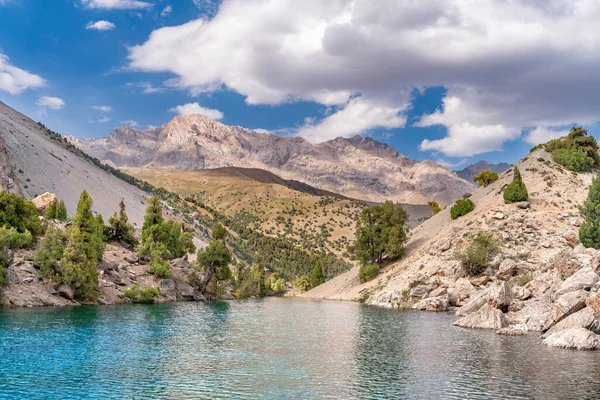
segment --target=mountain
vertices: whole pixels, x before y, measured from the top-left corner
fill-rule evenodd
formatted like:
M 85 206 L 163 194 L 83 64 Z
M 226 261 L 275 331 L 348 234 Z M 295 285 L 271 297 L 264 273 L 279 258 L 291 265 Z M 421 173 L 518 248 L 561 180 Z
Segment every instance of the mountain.
M 94 200 L 93 209 L 102 214 L 105 220 L 117 210 L 120 199 L 124 199 L 130 220 L 141 227 L 145 210 L 145 200 L 148 194 L 116 177 L 95 165 L 89 160 L 68 150 L 66 142 L 59 137 L 55 136 L 31 119 L 0 102 L 0 177 L 1 189 L 19 194 L 29 199 L 45 192 L 53 193 L 65 202 L 68 210 L 71 215 L 75 212 L 80 192 L 85 189 Z
M 460 171 L 456 171 L 456 175 L 465 180 L 472 183 L 472 178 L 476 175 L 485 170 L 490 170 L 497 173 L 502 173 L 510 168 L 510 164 L 506 163 L 493 164 L 486 161 L 481 161 L 470 165 Z
M 579 241 L 578 230 L 583 221 L 577 206 L 585 201 L 595 172 L 575 173 L 553 162 L 550 154 L 540 147 L 517 164 L 529 192 L 529 202 L 505 204 L 502 190 L 513 178 L 512 168 L 501 174 L 498 181 L 475 190 L 470 199 L 476 204 L 473 211 L 455 220 L 450 219 L 450 209 L 445 209 L 413 229 L 403 259 L 383 267 L 376 278 L 363 284 L 359 281 L 358 266 L 302 295 L 306 297 L 345 300 L 359 300 L 369 304 L 387 308 L 408 308 L 431 311 L 456 310 L 456 326 L 493 329 L 502 334 L 522 334 L 532 331 L 543 331 L 546 345 L 579 348 L 585 347 L 582 339 L 590 335 L 600 342 L 600 338 L 585 329 L 597 330 L 594 325 L 600 318 L 600 305 L 598 265 L 598 250 L 584 247 Z M 497 253 L 482 273 L 470 276 L 457 259 L 473 242 L 478 232 L 491 233 Z
M 282 137 L 274 134 L 262 133 L 236 126 L 228 126 L 200 115 L 176 116 L 165 125 L 148 130 L 140 130 L 125 126 L 115 128 L 108 137 L 96 139 L 69 138 L 73 144 L 89 154 L 116 167 L 146 167 L 182 170 L 209 169 L 229 167 L 257 168 L 272 172 L 284 179 L 302 182 L 321 189 L 338 193 L 348 197 L 371 201 L 392 200 L 407 203 L 425 203 L 430 200 L 435 200 L 443 204 L 449 204 L 474 188 L 473 184 L 465 181 L 449 170 L 431 161 L 418 162 L 400 154 L 392 147 L 369 138 L 357 136 L 350 138 L 340 138 L 317 144 L 313 144 L 300 137 Z

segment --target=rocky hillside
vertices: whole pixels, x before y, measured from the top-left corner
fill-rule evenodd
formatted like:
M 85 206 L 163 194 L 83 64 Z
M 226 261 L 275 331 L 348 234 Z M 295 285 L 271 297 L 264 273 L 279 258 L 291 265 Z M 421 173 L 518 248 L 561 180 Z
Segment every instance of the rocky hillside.
M 596 335 L 600 314 L 598 262 L 600 255 L 598 251 L 586 248 L 579 243 L 577 231 L 582 221 L 577 208 L 586 198 L 593 173 L 573 173 L 550 160 L 550 154 L 539 148 L 517 164 L 530 194 L 529 202 L 505 205 L 502 195 L 503 189 L 512 179 L 512 168 L 501 175 L 498 181 L 473 193 L 474 211 L 452 222 L 448 208 L 414 229 L 407 247 L 407 255 L 400 261 L 384 268 L 377 278 L 365 284 L 359 284 L 357 267 L 307 293 L 307 297 L 365 301 L 370 304 L 388 308 L 411 308 L 432 311 L 455 310 L 457 317 L 456 326 L 494 329 L 507 334 L 523 334 L 529 331 L 544 331 L 546 344 L 571 348 L 600 348 L 600 336 Z M 501 250 L 487 271 L 479 277 L 468 277 L 456 257 L 457 253 L 464 250 L 475 234 L 480 231 L 492 232 Z
M 461 170 L 455 172 L 461 178 L 469 182 L 472 182 L 472 178 L 476 175 L 485 170 L 490 170 L 497 173 L 502 173 L 511 167 L 509 163 L 503 163 L 493 164 L 486 161 L 481 161 L 470 165 Z
M 144 203 L 148 194 L 108 173 L 87 160 L 67 150 L 64 144 L 52 139 L 44 129 L 31 119 L 0 102 L 0 181 L 3 189 L 22 195 L 30 200 L 37 195 L 47 192 L 55 193 L 60 199 L 64 200 L 70 213 L 75 211 L 80 192 L 85 188 L 94 200 L 94 209 L 103 215 L 105 220 L 117 210 L 119 201 L 124 198 L 132 223 L 142 226 L 145 207 Z
M 465 181 L 449 170 L 431 161 L 418 162 L 400 154 L 392 147 L 369 138 L 355 137 L 347 139 L 339 138 L 316 145 L 298 137 L 283 137 L 273 134 L 266 134 L 235 126 L 228 126 L 199 115 L 177 116 L 165 125 L 149 130 L 140 130 L 125 126 L 114 129 L 108 137 L 97 139 L 70 138 L 71 142 L 87 153 L 115 166 L 122 167 L 155 167 L 182 170 L 207 169 L 226 167 L 258 168 L 273 172 L 284 179 L 300 181 L 321 189 L 343 194 L 348 197 L 372 201 L 392 200 L 407 203 L 425 203 L 430 200 L 435 200 L 442 204 L 448 204 L 474 188 L 473 184 Z

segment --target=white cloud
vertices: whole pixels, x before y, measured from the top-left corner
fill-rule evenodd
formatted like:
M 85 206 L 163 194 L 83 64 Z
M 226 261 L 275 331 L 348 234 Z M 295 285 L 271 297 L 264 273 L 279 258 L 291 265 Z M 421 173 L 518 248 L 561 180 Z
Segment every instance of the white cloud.
M 55 110 L 59 110 L 64 108 L 65 104 L 64 100 L 58 97 L 46 96 L 40 96 L 36 102 L 36 105 L 42 108 L 49 108 Z
M 5 91 L 13 95 L 16 95 L 29 88 L 37 88 L 45 86 L 45 80 L 39 76 L 14 66 L 10 64 L 8 56 L 0 53 L 0 90 Z
M 124 120 L 126 121 L 121 121 L 122 124 L 127 125 L 131 127 L 138 127 L 140 126 L 138 122 L 134 120 Z
M 111 22 L 103 20 L 100 20 L 95 22 L 91 21 L 86 25 L 86 29 L 91 30 L 106 31 L 111 30 L 116 28 L 115 24 Z
M 570 132 L 567 130 L 557 130 L 539 126 L 532 130 L 527 133 L 524 138 L 525 141 L 531 144 L 538 145 L 536 144 L 544 143 L 550 140 L 559 138 L 567 135 Z
M 145 1 L 129 0 L 82 0 L 82 4 L 86 7 L 92 9 L 120 9 L 124 10 L 143 9 L 147 9 L 152 7 L 151 3 Z
M 97 119 L 89 119 L 87 120 L 91 123 L 105 123 L 110 121 L 110 118 L 106 117 L 107 116 L 103 116 Z
M 112 107 L 105 105 L 95 105 L 91 107 L 93 108 L 93 109 L 98 111 L 105 112 L 111 112 L 113 111 Z
M 401 114 L 405 107 L 396 108 L 370 101 L 361 97 L 357 97 L 350 100 L 343 108 L 328 116 L 315 125 L 312 120 L 298 130 L 298 135 L 303 137 L 310 141 L 316 142 L 320 142 L 333 139 L 339 137 L 351 137 L 377 127 L 394 128 L 403 127 L 406 122 L 406 117 Z
M 448 160 L 442 159 L 437 159 L 435 162 L 447 168 L 451 169 L 464 165 L 467 161 L 467 159 L 461 159 L 457 161 L 453 162 Z
M 169 109 L 168 111 L 176 113 L 179 115 L 200 114 L 214 120 L 218 120 L 222 119 L 224 115 L 222 111 L 216 109 L 206 108 L 201 106 L 196 102 L 177 106 Z
M 165 17 L 171 13 L 172 11 L 172 7 L 171 5 L 167 5 L 163 10 L 161 13 L 161 17 Z
M 590 89 L 600 78 L 600 3 L 589 0 L 554 0 L 550 2 L 522 0 L 484 0 L 473 2 L 458 0 L 379 0 L 377 8 L 368 0 L 224 0 L 211 20 L 203 17 L 179 26 L 164 27 L 153 31 L 145 43 L 129 49 L 130 67 L 141 71 L 174 73 L 172 84 L 194 93 L 217 90 L 224 86 L 245 96 L 247 104 L 278 104 L 295 101 L 312 101 L 340 109 L 316 126 L 303 127 L 299 132 L 318 138 L 335 135 L 329 131 L 345 134 L 378 126 L 399 125 L 407 106 L 406 96 L 397 94 L 432 86 L 444 86 L 448 91 L 443 110 L 421 118 L 417 126 L 443 125 L 449 130 L 446 138 L 423 141 L 421 148 L 454 156 L 463 156 L 501 149 L 506 141 L 519 139 L 524 127 L 562 126 L 574 123 L 589 124 L 600 120 L 600 91 Z M 368 121 L 353 129 L 341 115 L 352 117 L 357 108 L 351 106 L 355 98 L 368 99 L 373 108 Z M 213 2 L 197 2 L 202 8 Z

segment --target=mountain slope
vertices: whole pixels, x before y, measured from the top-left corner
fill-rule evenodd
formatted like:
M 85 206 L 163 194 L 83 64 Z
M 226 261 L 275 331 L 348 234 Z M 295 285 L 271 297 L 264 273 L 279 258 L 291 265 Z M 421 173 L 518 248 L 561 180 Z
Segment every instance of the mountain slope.
M 299 137 L 282 137 L 272 134 L 259 133 L 242 127 L 228 126 L 199 115 L 177 116 L 165 125 L 145 131 L 125 126 L 115 128 L 107 138 L 93 139 L 70 138 L 72 143 L 87 153 L 115 166 L 122 167 L 146 167 L 188 170 L 230 167 L 258 168 L 273 172 L 284 179 L 299 181 L 321 189 L 339 193 L 348 197 L 371 201 L 381 201 L 389 199 L 406 203 L 425 203 L 431 199 L 447 205 L 474 188 L 472 184 L 461 179 L 448 169 L 430 161 L 419 162 L 405 157 L 389 146 L 369 138 L 355 137 L 347 139 L 339 138 L 315 145 Z
M 481 161 L 470 165 L 459 171 L 456 171 L 456 175 L 465 180 L 472 183 L 472 178 L 476 175 L 485 170 L 490 170 L 497 173 L 502 173 L 510 168 L 510 164 L 506 163 L 493 164 L 486 161 Z
M 105 220 L 117 210 L 119 201 L 124 198 L 131 222 L 141 226 L 145 209 L 144 203 L 148 194 L 108 173 L 85 159 L 74 154 L 49 137 L 43 128 L 31 119 L 0 102 L 0 176 L 2 183 L 2 188 L 18 194 L 30 199 L 45 192 L 55 193 L 59 198 L 64 200 L 71 216 L 75 211 L 80 192 L 85 188 L 94 200 L 93 209 L 102 214 Z

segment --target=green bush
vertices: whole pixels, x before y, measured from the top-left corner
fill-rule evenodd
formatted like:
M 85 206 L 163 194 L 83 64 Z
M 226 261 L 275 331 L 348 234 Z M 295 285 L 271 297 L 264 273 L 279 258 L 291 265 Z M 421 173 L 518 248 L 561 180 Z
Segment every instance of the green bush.
M 323 270 L 322 265 L 320 261 L 317 261 L 317 263 L 314 268 L 313 271 L 310 281 L 311 287 L 316 287 L 320 285 L 325 282 Z
M 154 260 L 151 264 L 150 273 L 160 278 L 162 278 L 166 279 L 171 278 L 172 274 L 171 268 L 168 262 L 160 260 Z
M 599 175 L 593 179 L 593 180 L 589 190 L 587 199 L 580 208 L 580 212 L 584 220 L 579 229 L 579 237 L 580 241 L 585 247 L 590 248 L 600 249 L 600 175 Z
M 74 289 L 75 297 L 80 300 L 95 300 L 98 277 L 98 272 L 96 266 L 97 260 L 92 258 L 88 258 L 86 254 L 86 244 L 80 231 L 77 227 L 71 228 L 64 252 L 59 264 L 60 268 L 60 281 L 70 286 Z
M 63 200 L 62 199 L 59 203 L 59 205 L 56 212 L 56 219 L 57 219 L 64 222 L 67 221 L 68 216 L 66 206 Z
M 473 182 L 477 182 L 479 188 L 480 187 L 485 187 L 498 180 L 499 179 L 499 175 L 497 173 L 490 170 L 485 170 L 474 176 L 473 177 Z
M 458 199 L 452 207 L 450 211 L 451 219 L 454 220 L 471 212 L 475 207 L 475 205 L 472 200 L 468 199 Z
M 438 213 L 442 210 L 439 204 L 435 201 L 429 201 L 428 204 L 431 208 L 434 215 Z
M 40 268 L 41 273 L 48 278 L 53 278 L 57 277 L 60 280 L 61 271 L 59 267 L 59 262 L 63 255 L 66 245 L 68 234 L 65 232 L 51 226 L 47 230 L 45 236 L 42 240 L 39 248 L 34 257 L 34 261 Z
M 588 136 L 588 132 L 580 126 L 578 127 L 573 127 L 565 138 L 551 140 L 544 145 L 545 149 L 551 153 L 554 161 L 570 170 L 577 172 L 582 172 L 589 171 L 594 167 L 600 165 L 600 156 L 598 153 L 598 146 L 596 141 L 593 136 Z
M 132 247 L 138 244 L 137 240 L 134 236 L 134 227 L 128 223 L 128 218 L 125 207 L 125 203 L 122 199 L 119 204 L 119 216 L 116 212 L 109 219 L 109 226 L 107 232 L 107 240 L 121 242 L 127 246 Z
M 8 228 L 13 228 L 22 233 L 28 231 L 33 235 L 37 235 L 41 233 L 42 229 L 37 210 L 34 204 L 30 201 L 25 200 L 17 195 L 3 191 L 0 194 L 0 226 Z
M 133 286 L 127 289 L 124 294 L 126 298 L 129 298 L 133 303 L 150 304 L 154 303 L 156 296 L 157 298 L 160 294 L 158 289 L 154 287 L 149 287 L 140 291 L 137 286 L 133 285 Z
M 380 266 L 376 263 L 369 263 L 365 265 L 361 265 L 359 271 L 359 279 L 361 283 L 364 283 L 371 280 L 377 276 L 379 272 L 380 268 Z
M 310 289 L 310 280 L 308 276 L 304 275 L 302 275 L 294 281 L 294 285 L 299 289 L 301 293 L 303 293 Z
M 559 164 L 572 171 L 579 172 L 586 172 L 591 170 L 594 165 L 594 160 L 590 157 L 576 149 L 558 149 L 552 152 L 552 157 L 555 162 Z
M 35 242 L 35 239 L 28 230 L 22 233 L 13 228 L 0 227 L 0 247 L 6 247 L 12 249 L 30 248 Z
M 8 248 L 4 247 L 0 249 L 0 287 L 7 285 L 9 281 L 7 270 L 12 261 L 9 256 Z
M 45 212 L 44 217 L 47 221 L 48 220 L 56 219 L 57 213 L 57 204 L 56 202 L 52 202 L 47 208 Z
M 514 169 L 514 175 L 513 182 L 507 186 L 505 190 L 503 195 L 505 203 L 511 203 L 524 201 L 528 201 L 528 192 L 526 187 L 522 179 L 519 169 L 516 166 Z
M 494 257 L 500 250 L 494 238 L 492 233 L 488 232 L 480 231 L 475 236 L 465 251 L 457 253 L 456 257 L 460 262 L 466 273 L 470 276 L 477 276 L 486 270 L 489 266 Z

